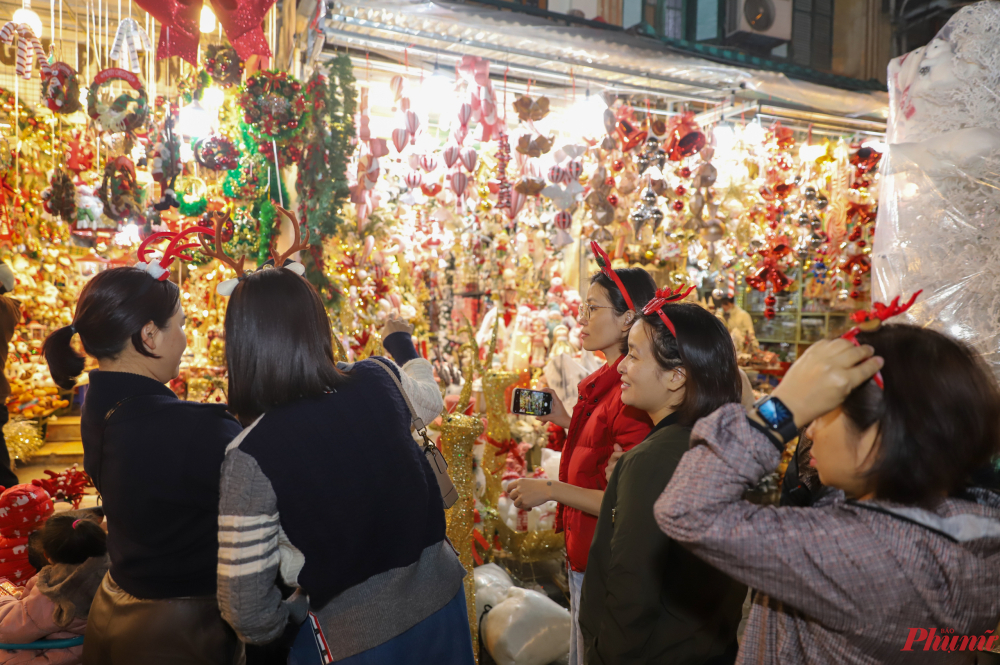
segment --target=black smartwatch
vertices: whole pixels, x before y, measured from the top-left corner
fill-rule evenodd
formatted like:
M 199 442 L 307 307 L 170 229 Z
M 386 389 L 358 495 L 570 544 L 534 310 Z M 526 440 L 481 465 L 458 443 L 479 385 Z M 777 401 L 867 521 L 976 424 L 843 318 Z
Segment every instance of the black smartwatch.
M 755 411 L 764 422 L 787 443 L 798 435 L 798 430 L 792 413 L 778 398 L 771 396 L 766 396 L 754 404 Z

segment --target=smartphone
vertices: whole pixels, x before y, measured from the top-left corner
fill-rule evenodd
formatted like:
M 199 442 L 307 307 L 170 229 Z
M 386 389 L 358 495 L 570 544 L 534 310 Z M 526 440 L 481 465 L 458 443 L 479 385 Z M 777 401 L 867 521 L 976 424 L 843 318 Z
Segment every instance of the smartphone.
M 540 416 L 551 414 L 552 394 L 541 391 L 519 388 L 514 390 L 511 411 L 513 414 Z
M 20 589 L 6 579 L 0 579 L 0 594 L 12 596 L 16 596 L 20 591 Z

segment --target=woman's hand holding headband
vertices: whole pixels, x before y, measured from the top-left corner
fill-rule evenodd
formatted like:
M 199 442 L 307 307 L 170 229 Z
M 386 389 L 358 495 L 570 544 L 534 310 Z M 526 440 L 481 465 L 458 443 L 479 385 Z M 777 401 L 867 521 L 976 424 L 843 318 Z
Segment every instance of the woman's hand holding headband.
M 875 375 L 883 365 L 883 359 L 874 355 L 874 348 L 868 345 L 857 346 L 842 338 L 816 342 L 792 365 L 779 385 L 772 393 L 793 413 L 796 425 L 800 428 L 841 405 L 850 392 Z

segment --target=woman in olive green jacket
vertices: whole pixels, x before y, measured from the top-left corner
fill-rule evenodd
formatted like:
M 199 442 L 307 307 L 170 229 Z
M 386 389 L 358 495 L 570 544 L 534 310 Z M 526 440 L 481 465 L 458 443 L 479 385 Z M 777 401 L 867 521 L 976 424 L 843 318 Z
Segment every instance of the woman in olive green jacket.
M 621 457 L 610 478 L 602 505 L 583 585 L 580 616 L 587 665 L 719 665 L 733 662 L 737 651 L 736 634 L 747 589 L 699 559 L 662 533 L 654 520 L 653 505 L 668 483 L 682 455 L 686 452 L 693 422 L 729 402 L 740 402 L 742 386 L 731 338 L 720 321 L 702 308 L 692 304 L 667 304 L 666 297 L 652 300 L 629 336 L 629 352 L 618 368 L 622 376 L 622 402 L 648 412 L 655 426 L 646 439 Z

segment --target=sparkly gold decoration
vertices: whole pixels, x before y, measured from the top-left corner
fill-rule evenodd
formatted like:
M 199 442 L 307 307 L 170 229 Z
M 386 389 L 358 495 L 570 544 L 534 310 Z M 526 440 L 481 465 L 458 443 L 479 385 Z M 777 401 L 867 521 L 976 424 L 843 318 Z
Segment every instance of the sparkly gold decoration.
M 348 362 L 348 357 L 346 351 L 343 346 L 337 333 L 336 330 L 331 330 L 332 335 L 334 360 L 336 362 Z
M 211 341 L 208 352 L 209 362 L 216 367 L 225 367 L 227 363 L 226 357 L 225 344 L 224 339 L 217 337 Z
M 3 434 L 12 460 L 28 461 L 32 455 L 42 446 L 43 440 L 40 434 L 38 424 L 33 421 L 20 418 L 13 418 L 3 426 Z
M 448 466 L 449 473 L 459 495 L 458 501 L 446 511 L 447 536 L 458 550 L 460 560 L 468 573 L 464 580 L 467 605 L 473 645 L 478 646 L 478 624 L 476 616 L 474 566 L 472 551 L 472 532 L 474 527 L 475 499 L 474 495 L 475 483 L 473 469 L 473 446 L 484 430 L 480 417 L 464 415 L 468 400 L 460 401 L 454 413 L 443 417 L 439 444 Z M 471 362 L 465 376 L 466 385 L 471 386 L 473 381 Z
M 565 548 L 565 538 L 564 533 L 557 533 L 551 530 L 539 531 L 517 532 L 510 529 L 502 520 L 498 520 L 496 524 L 498 536 L 503 547 L 521 563 L 532 563 L 561 556 Z
M 490 440 L 502 443 L 511 439 L 511 432 L 508 420 L 505 397 L 506 389 L 520 380 L 520 373 L 489 368 L 485 372 L 483 378 L 483 389 L 487 410 L 487 433 Z M 486 486 L 482 501 L 487 514 L 481 515 L 489 533 L 489 528 L 499 523 L 497 507 L 501 489 L 501 482 L 506 463 L 506 454 L 488 441 L 483 448 L 483 468 Z M 495 323 L 487 356 L 487 364 L 490 368 L 495 354 L 499 319 L 498 315 Z

